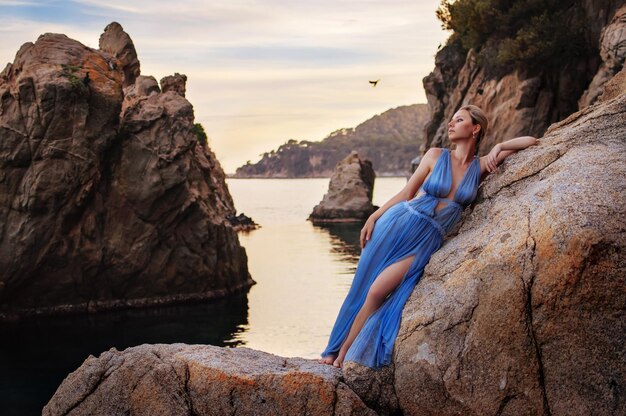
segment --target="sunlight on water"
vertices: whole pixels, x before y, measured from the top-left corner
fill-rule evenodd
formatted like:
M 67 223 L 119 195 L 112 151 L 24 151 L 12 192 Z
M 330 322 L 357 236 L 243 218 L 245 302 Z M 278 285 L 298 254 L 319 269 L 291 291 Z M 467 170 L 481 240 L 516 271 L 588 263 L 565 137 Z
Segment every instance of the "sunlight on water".
M 228 185 L 238 211 L 252 217 L 262 228 L 239 236 L 241 244 L 246 248 L 250 273 L 257 284 L 250 290 L 248 298 L 248 323 L 235 337 L 245 346 L 285 356 L 317 357 L 324 348 L 339 308 L 350 286 L 360 252 L 359 243 L 360 224 L 340 224 L 322 227 L 316 226 L 306 220 L 312 209 L 322 198 L 328 187 L 328 178 L 310 179 L 227 179 Z M 374 193 L 374 203 L 380 206 L 403 187 L 406 182 L 406 178 L 377 178 Z

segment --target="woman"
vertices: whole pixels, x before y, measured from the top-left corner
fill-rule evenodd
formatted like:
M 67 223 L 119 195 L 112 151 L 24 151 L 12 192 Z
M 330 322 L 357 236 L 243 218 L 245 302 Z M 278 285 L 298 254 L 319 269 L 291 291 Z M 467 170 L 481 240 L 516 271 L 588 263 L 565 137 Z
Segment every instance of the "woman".
M 369 217 L 361 232 L 360 240 L 362 252 L 350 290 L 342 306 L 320 363 L 342 367 L 344 360 L 354 361 L 366 366 L 376 368 L 390 363 L 394 343 L 399 327 L 403 307 L 433 253 L 442 245 L 445 233 L 451 229 L 460 218 L 464 207 L 474 200 L 480 180 L 497 169 L 498 165 L 509 155 L 536 143 L 536 138 L 529 136 L 520 137 L 495 145 L 488 155 L 481 157 L 476 156 L 478 145 L 487 128 L 488 122 L 482 110 L 475 105 L 467 105 L 458 110 L 448 124 L 448 138 L 457 147 L 453 150 L 436 148 L 429 149 L 405 187 Z

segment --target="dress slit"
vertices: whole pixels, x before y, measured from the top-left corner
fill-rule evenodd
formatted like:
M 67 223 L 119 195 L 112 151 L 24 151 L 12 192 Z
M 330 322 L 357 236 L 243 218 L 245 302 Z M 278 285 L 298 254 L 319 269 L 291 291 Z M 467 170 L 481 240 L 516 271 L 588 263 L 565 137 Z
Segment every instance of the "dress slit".
M 397 287 L 392 290 L 385 299 L 385 300 L 392 296 L 394 292 L 398 289 L 404 280 L 405 280 L 417 258 L 418 257 L 414 253 L 410 253 L 400 258 L 395 260 L 382 269 L 381 271 L 372 282 L 373 283 L 378 279 L 381 274 L 385 272 L 388 268 L 404 260 L 409 257 L 414 256 L 415 257 L 404 272 L 400 281 Z

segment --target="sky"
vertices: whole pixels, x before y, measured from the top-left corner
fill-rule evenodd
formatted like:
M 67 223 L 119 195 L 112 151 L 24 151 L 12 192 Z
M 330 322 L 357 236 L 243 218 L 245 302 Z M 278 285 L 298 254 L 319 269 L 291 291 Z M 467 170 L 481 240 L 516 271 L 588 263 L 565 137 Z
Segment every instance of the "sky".
M 228 174 L 248 161 L 257 162 L 262 153 L 275 149 L 289 139 L 318 141 L 339 128 L 354 127 L 375 115 L 399 106 L 427 102 L 421 80 L 434 69 L 434 55 L 449 36 L 434 15 L 441 0 L 290 0 L 167 0 L 74 0 L 58 1 L 0 0 L 0 69 L 13 60 L 18 49 L 24 42 L 33 42 L 45 32 L 62 33 L 96 49 L 100 35 L 109 22 L 118 21 L 132 38 L 141 64 L 141 75 L 153 75 L 157 80 L 176 72 L 188 75 L 186 98 L 194 105 L 196 121 L 202 123 L 209 137 L 209 145 Z M 378 79 L 378 86 L 372 87 L 368 81 Z

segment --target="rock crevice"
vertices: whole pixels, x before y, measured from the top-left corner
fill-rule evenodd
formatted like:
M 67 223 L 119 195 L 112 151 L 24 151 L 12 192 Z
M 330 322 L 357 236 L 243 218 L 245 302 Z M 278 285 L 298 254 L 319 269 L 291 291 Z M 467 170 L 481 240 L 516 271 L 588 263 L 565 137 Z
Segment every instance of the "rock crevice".
M 527 230 L 526 251 L 528 254 L 524 258 L 524 263 L 521 276 L 525 299 L 524 303 L 525 307 L 527 331 L 534 347 L 538 374 L 537 373 L 538 383 L 542 392 L 543 410 L 545 415 L 550 416 L 551 414 L 548 398 L 545 386 L 545 378 L 541 347 L 537 339 L 533 315 L 533 311 L 536 305 L 533 305 L 533 298 L 532 296 L 536 270 L 535 263 L 536 249 L 536 242 L 532 235 L 532 214 L 531 209 L 529 206 L 527 218 Z M 527 256 L 530 267 L 526 268 L 527 263 L 526 260 Z

